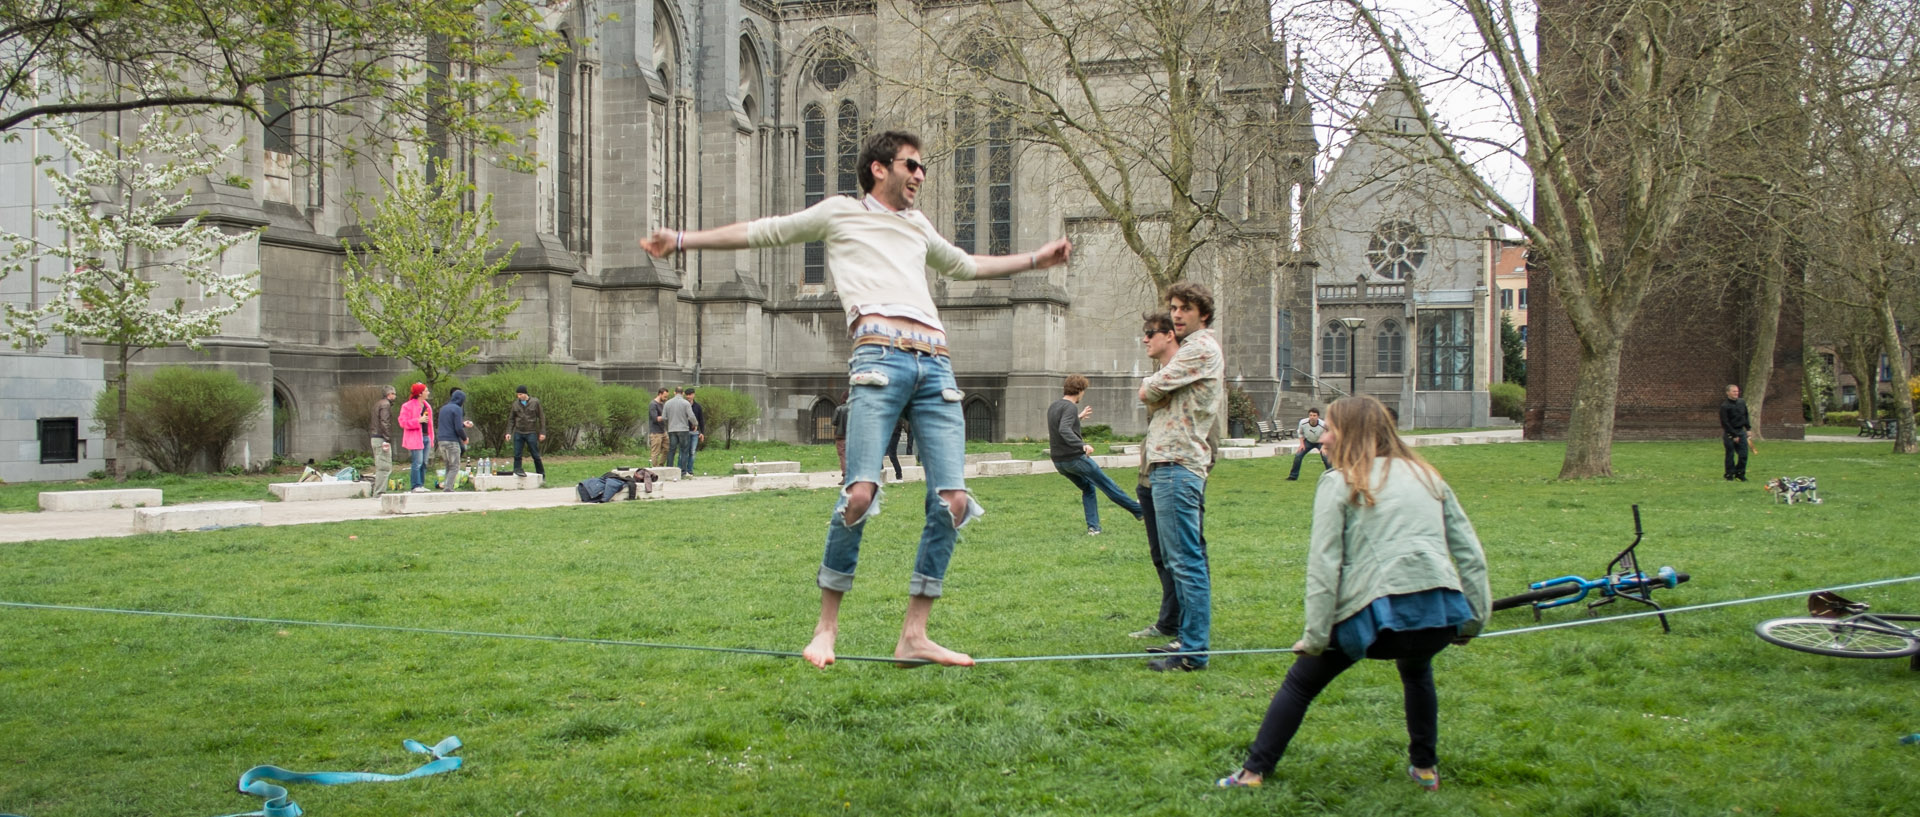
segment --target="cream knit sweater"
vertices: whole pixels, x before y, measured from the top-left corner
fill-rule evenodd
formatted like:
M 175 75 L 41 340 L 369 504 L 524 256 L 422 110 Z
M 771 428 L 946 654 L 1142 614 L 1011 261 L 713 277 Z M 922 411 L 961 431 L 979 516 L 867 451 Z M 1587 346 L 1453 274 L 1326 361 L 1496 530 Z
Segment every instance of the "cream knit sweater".
M 869 208 L 862 200 L 834 195 L 798 213 L 754 220 L 748 223 L 748 246 L 760 248 L 824 240 L 828 265 L 832 273 L 834 287 L 849 314 L 860 307 L 886 304 L 909 306 L 929 316 L 938 316 L 924 274 L 927 267 L 954 279 L 969 280 L 978 273 L 973 257 L 939 235 L 923 213 L 913 209 L 897 212 Z

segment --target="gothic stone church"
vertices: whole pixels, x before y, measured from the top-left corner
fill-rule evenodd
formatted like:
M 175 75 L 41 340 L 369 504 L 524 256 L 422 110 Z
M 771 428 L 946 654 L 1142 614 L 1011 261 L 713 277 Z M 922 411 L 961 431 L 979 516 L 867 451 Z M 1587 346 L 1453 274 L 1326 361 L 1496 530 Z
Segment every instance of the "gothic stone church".
M 888 109 L 882 80 L 916 33 L 889 3 L 614 0 L 554 17 L 576 48 L 556 69 L 527 68 L 524 80 L 551 104 L 537 131 L 543 169 L 528 175 L 463 156 L 482 193 L 493 193 L 502 246 L 519 243 L 508 270 L 517 275 L 516 340 L 492 345 L 469 375 L 510 359 L 544 358 L 607 382 L 644 388 L 690 383 L 730 387 L 756 398 L 764 409 L 755 437 L 813 443 L 844 392 L 849 343 L 842 311 L 818 246 L 649 258 L 636 243 L 655 226 L 696 229 L 798 210 L 828 195 L 858 193 L 853 161 L 861 136 L 881 128 L 920 131 L 933 164 L 919 203 L 943 234 L 977 254 L 1022 251 L 1064 234 L 1076 243 L 1073 264 L 994 281 L 932 281 L 950 337 L 970 439 L 1045 438 L 1044 412 L 1068 372 L 1091 377 L 1092 421 L 1137 434 L 1146 423 L 1132 391 L 1149 368 L 1138 339 L 1139 314 L 1155 303 L 1155 289 L 1102 210 L 1063 184 L 1045 151 L 1001 127 L 980 128 L 973 143 L 951 144 L 954 111 L 905 119 Z M 358 232 L 342 192 L 378 190 L 378 176 L 365 167 L 332 167 L 310 178 L 295 154 L 310 143 L 296 127 L 285 132 L 251 134 L 234 170 L 255 180 L 250 190 L 215 184 L 196 195 L 195 206 L 239 226 L 267 226 L 247 259 L 261 270 L 261 291 L 201 353 L 155 349 L 139 357 L 141 367 L 183 362 L 229 368 L 271 393 L 275 418 L 234 449 L 258 463 L 274 452 L 302 459 L 365 446 L 364 419 L 337 416 L 342 385 L 393 382 L 406 364 L 356 352 L 373 340 L 347 312 L 341 293 L 341 240 Z M 1249 392 L 1260 415 L 1285 420 L 1344 391 L 1363 353 L 1359 340 L 1331 335 L 1344 308 L 1413 317 L 1412 296 L 1379 303 L 1317 285 L 1336 265 L 1307 264 L 1300 235 L 1312 202 L 1314 134 L 1302 89 L 1279 87 L 1262 94 L 1278 161 L 1253 172 L 1229 201 L 1240 239 L 1204 253 L 1187 275 L 1215 288 L 1230 381 Z M 0 357 L 69 378 L 99 378 L 101 350 L 67 338 L 36 355 Z M 1408 412 L 1417 390 L 1402 341 L 1359 386 Z M 6 479 L 71 478 L 99 465 L 98 444 L 66 469 L 25 468 L 32 455 L 24 441 Z M 1404 262 L 1421 218 L 1366 212 L 1358 232 L 1389 229 Z M 1441 387 L 1480 393 L 1479 410 L 1452 419 L 1483 426 L 1487 372 L 1452 367 Z M 97 436 L 77 399 L 52 412 L 80 412 L 79 437 Z M 1488 349 L 1484 332 L 1466 328 L 1449 342 L 1472 344 Z M 20 166 L 23 151 L 0 145 L 5 165 Z M 1483 296 L 1470 320 L 1487 325 Z M 18 230 L 19 207 L 0 213 Z M 25 297 L 9 279 L 5 297 Z M 1477 243 L 1454 255 L 1479 257 Z

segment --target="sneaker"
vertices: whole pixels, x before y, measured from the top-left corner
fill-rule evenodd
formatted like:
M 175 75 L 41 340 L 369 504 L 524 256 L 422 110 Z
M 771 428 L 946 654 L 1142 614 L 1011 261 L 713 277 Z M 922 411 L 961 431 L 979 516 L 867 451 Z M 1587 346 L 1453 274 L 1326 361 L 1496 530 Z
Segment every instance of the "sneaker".
M 1090 536 L 1100 535 L 1103 531 L 1097 526 L 1089 526 L 1086 533 Z
M 1246 780 L 1242 778 L 1240 770 L 1229 776 L 1218 779 L 1215 784 L 1217 788 L 1258 787 L 1262 785 L 1263 780 Z
M 426 493 L 430 490 L 424 486 L 419 486 L 411 489 L 411 493 Z
M 1440 784 L 1437 774 L 1437 770 L 1421 771 L 1409 765 L 1408 773 L 1413 782 L 1430 792 L 1437 792 Z
M 1168 637 L 1177 634 L 1161 630 L 1156 624 L 1142 630 L 1127 634 L 1131 639 Z
M 1284 479 L 1287 481 L 1297 481 L 1298 477 L 1296 476 L 1290 476 Z
M 1180 656 L 1150 660 L 1147 665 L 1148 669 L 1157 672 L 1188 672 L 1205 670 L 1205 665 L 1186 657 Z
M 1177 653 L 1182 651 L 1181 645 L 1178 640 L 1168 642 L 1165 646 L 1148 646 L 1144 651 L 1151 654 L 1164 654 Z
M 517 470 L 513 472 L 513 476 L 518 477 L 526 477 L 526 472 Z

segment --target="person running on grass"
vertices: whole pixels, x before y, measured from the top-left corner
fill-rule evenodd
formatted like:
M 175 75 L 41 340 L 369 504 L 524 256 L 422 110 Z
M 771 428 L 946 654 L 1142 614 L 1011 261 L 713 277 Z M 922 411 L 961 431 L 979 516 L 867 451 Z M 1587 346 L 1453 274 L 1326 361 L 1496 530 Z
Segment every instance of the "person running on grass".
M 1395 660 L 1402 681 L 1412 781 L 1430 791 L 1437 790 L 1438 699 L 1430 663 L 1449 643 L 1464 644 L 1482 629 L 1491 607 L 1486 560 L 1477 535 L 1446 481 L 1398 437 L 1393 419 L 1378 399 L 1363 395 L 1338 400 L 1329 407 L 1329 430 L 1322 438 L 1334 469 L 1321 477 L 1316 490 L 1307 567 L 1304 635 L 1292 648 L 1298 656 L 1275 694 L 1241 769 L 1215 782 L 1219 787 L 1257 786 L 1273 772 L 1316 696 L 1336 678 L 1363 658 Z
M 914 203 L 927 171 L 918 137 L 899 130 L 869 136 L 859 153 L 857 174 L 865 197 L 831 196 L 801 212 L 693 232 L 658 229 L 640 243 L 656 258 L 683 250 L 760 248 L 823 241 L 854 348 L 849 363 L 850 400 L 846 474 L 843 489 L 829 519 L 825 552 L 817 577 L 822 596 L 819 620 L 803 656 L 818 668 L 834 663 L 840 602 L 852 585 L 865 523 L 880 507 L 881 460 L 889 434 L 902 414 L 909 416 L 927 481 L 927 514 L 909 587 L 910 600 L 894 655 L 903 662 L 971 666 L 973 658 L 935 643 L 925 633 L 932 602 L 939 597 L 958 529 L 983 513 L 966 488 L 963 475 L 965 427 L 944 330 L 928 288 L 926 268 L 959 280 L 1000 277 L 1067 263 L 1072 245 L 1061 237 L 1032 252 L 1001 256 L 969 255 L 939 235 Z

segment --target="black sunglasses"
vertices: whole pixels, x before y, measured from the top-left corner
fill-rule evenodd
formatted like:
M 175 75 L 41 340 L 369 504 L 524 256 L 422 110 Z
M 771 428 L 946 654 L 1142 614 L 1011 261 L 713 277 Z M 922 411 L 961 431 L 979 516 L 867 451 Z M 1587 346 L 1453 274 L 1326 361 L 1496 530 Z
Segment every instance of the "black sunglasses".
M 1152 329 L 1144 331 L 1144 336 L 1146 339 L 1150 339 L 1158 334 L 1171 332 L 1171 330 Z
M 918 172 L 925 173 L 930 171 L 929 167 L 916 159 L 909 158 L 905 159 L 896 159 L 894 161 L 903 163 L 909 175 Z

